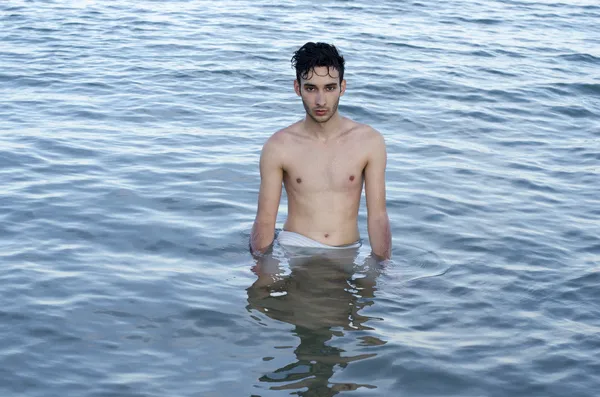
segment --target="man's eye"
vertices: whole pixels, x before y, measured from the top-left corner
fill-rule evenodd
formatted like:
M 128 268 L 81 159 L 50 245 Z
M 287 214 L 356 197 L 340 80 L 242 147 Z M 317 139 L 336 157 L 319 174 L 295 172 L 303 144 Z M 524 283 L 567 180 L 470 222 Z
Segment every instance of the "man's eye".
M 305 90 L 308 91 L 312 91 L 315 89 L 312 87 L 305 87 Z

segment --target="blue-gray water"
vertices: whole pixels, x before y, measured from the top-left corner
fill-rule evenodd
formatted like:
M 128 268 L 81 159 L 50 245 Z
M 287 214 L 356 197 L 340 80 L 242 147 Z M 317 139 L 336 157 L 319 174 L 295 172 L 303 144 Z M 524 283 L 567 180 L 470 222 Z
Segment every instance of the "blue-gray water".
M 0 395 L 5 396 L 459 396 L 597 396 L 600 385 L 600 7 L 596 0 L 404 2 L 394 1 L 175 1 L 7 1 L 0 2 Z M 275 247 L 281 275 L 278 285 L 258 288 L 246 242 L 254 216 L 259 182 L 258 161 L 261 145 L 270 134 L 303 116 L 303 107 L 291 88 L 294 75 L 289 63 L 293 51 L 308 40 L 334 42 L 346 56 L 348 89 L 339 106 L 343 114 L 381 130 L 388 144 L 388 205 L 394 240 L 393 262 L 382 268 L 368 264 L 368 240 L 351 269 L 338 269 L 319 263 L 295 270 Z M 366 212 L 363 201 L 359 216 L 361 234 L 366 238 Z M 277 226 L 286 218 L 284 196 Z

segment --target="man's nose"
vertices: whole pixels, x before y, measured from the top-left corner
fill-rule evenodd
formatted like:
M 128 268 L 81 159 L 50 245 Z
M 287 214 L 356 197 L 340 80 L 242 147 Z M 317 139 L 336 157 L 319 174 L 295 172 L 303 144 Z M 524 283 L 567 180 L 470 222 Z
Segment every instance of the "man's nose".
M 321 106 L 325 105 L 325 96 L 323 93 L 319 92 L 316 97 L 316 104 L 317 106 Z

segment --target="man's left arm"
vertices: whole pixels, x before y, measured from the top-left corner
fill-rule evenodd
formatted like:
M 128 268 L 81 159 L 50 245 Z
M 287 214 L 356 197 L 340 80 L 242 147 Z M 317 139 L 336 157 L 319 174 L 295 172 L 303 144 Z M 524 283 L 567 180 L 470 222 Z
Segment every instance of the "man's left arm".
M 368 159 L 365 169 L 365 189 L 367 209 L 368 227 L 368 234 L 373 254 L 382 259 L 391 259 L 391 231 L 389 219 L 387 212 L 386 203 L 385 173 L 387 160 L 387 156 L 385 142 L 383 136 L 377 132 L 373 130 L 373 137 L 369 139 L 371 141 Z

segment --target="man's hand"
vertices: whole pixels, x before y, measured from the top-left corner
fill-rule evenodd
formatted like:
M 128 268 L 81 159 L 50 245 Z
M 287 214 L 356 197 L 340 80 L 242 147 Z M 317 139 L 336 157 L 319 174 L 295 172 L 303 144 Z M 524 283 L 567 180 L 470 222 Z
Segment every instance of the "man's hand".
M 255 221 L 251 232 L 250 239 L 250 248 L 252 255 L 260 257 L 266 254 L 272 247 L 274 239 L 274 223 L 273 225 L 269 222 L 262 223 Z

